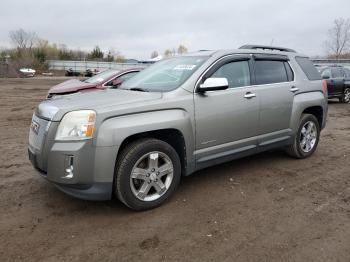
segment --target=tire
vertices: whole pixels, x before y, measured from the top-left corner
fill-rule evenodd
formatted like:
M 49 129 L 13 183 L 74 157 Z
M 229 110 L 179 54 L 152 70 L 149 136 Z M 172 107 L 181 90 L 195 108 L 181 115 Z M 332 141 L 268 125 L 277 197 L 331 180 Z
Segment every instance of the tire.
M 303 114 L 300 120 L 298 130 L 296 134 L 292 145 L 289 146 L 286 150 L 287 154 L 294 158 L 301 159 L 306 158 L 312 155 L 315 151 L 317 147 L 319 141 L 320 133 L 320 127 L 317 119 L 314 115 L 308 114 Z M 310 132 L 310 134 L 306 133 L 310 126 L 314 132 Z
M 340 102 L 345 103 L 349 103 L 350 101 L 350 88 L 348 87 L 346 87 L 343 92 L 343 94 L 341 98 L 340 99 L 339 98 Z
M 173 193 L 176 189 L 180 181 L 181 175 L 181 164 L 180 159 L 175 149 L 165 142 L 157 139 L 150 138 L 146 138 L 132 142 L 124 148 L 118 157 L 115 172 L 114 192 L 120 201 L 130 208 L 136 211 L 141 211 L 151 209 L 159 206 L 165 202 Z

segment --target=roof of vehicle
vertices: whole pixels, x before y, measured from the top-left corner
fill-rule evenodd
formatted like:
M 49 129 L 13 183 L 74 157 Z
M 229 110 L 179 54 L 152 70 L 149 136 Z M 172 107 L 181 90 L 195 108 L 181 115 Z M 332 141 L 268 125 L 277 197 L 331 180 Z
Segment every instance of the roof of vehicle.
M 186 56 L 211 56 L 215 55 L 218 56 L 222 56 L 232 54 L 268 54 L 277 55 L 298 56 L 307 57 L 306 55 L 298 53 L 292 49 L 280 47 L 261 46 L 251 45 L 246 45 L 244 46 L 243 46 L 239 49 L 216 50 L 200 50 L 196 52 L 186 54 Z

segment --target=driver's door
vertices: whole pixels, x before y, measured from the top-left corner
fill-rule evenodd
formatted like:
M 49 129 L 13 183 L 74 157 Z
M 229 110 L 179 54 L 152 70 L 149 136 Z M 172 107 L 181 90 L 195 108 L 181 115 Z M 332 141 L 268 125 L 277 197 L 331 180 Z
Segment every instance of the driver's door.
M 252 77 L 250 56 L 231 56 L 216 63 L 204 76 L 200 82 L 202 82 L 207 78 L 212 77 L 227 78 L 229 85 L 229 89 L 218 91 L 210 91 L 203 93 L 195 93 L 194 96 L 196 131 L 196 151 L 195 151 L 197 166 L 200 167 L 208 166 L 213 163 L 219 163 L 242 155 L 251 153 L 256 150 L 257 144 L 257 137 L 259 130 L 259 99 L 257 96 L 256 87 L 251 87 Z

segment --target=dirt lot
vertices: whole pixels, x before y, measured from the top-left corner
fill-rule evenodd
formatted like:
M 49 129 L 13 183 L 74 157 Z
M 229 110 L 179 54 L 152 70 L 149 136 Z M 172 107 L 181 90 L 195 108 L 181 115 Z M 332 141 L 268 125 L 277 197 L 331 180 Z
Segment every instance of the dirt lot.
M 334 102 L 330 104 L 327 128 L 323 131 L 318 150 L 311 158 L 304 160 L 294 160 L 279 151 L 261 154 L 204 170 L 190 177 L 184 178 L 177 192 L 167 204 L 155 210 L 139 213 L 132 212 L 117 201 L 101 202 L 89 202 L 75 199 L 65 195 L 39 176 L 29 163 L 26 152 L 28 129 L 33 109 L 38 102 L 43 99 L 49 87 L 63 79 L 14 79 L 0 81 L 0 140 L 0 261 L 138 261 L 142 259 L 155 261 L 350 261 L 350 106 Z

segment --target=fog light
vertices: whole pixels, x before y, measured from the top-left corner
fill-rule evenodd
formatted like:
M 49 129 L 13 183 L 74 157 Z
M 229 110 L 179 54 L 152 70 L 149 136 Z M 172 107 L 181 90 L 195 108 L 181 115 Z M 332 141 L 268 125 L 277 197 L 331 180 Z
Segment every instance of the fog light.
M 72 179 L 74 176 L 73 169 L 74 171 L 74 157 L 70 155 L 71 156 L 66 156 L 65 159 L 65 167 L 64 165 L 65 171 L 65 176 L 61 178 L 68 179 Z

